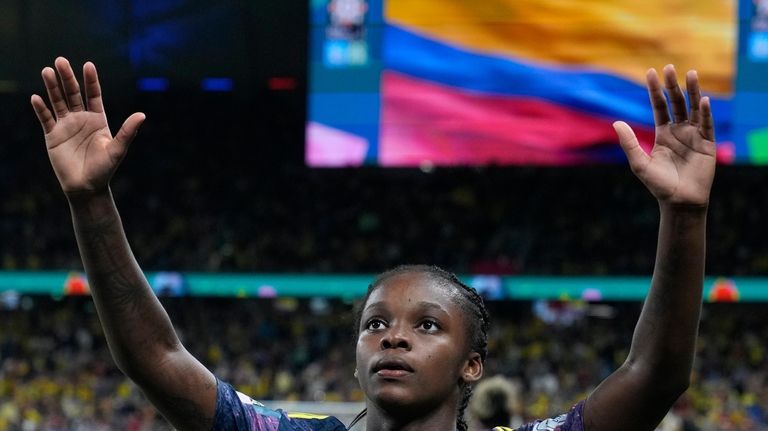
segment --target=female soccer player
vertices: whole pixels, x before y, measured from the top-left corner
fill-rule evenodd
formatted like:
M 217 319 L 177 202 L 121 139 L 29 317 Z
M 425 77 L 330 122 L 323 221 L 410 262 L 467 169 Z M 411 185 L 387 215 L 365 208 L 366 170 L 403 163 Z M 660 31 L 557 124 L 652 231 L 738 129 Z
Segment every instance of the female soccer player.
M 51 108 L 36 94 L 30 100 L 42 126 L 50 161 L 69 203 L 79 249 L 111 352 L 119 368 L 138 384 L 157 409 L 179 430 L 346 430 L 338 420 L 269 410 L 220 381 L 182 346 L 167 315 L 145 279 L 129 247 L 108 185 L 145 117 L 141 112 L 132 114 L 113 137 L 107 124 L 96 67 L 90 62 L 83 65 L 84 95 L 67 59 L 57 57 L 54 68 L 46 67 L 41 71 Z M 648 71 L 647 84 L 656 123 L 656 140 L 650 154 L 643 151 L 629 125 L 618 121 L 614 126 L 633 171 L 658 200 L 660 211 L 658 249 L 652 284 L 636 328 L 627 361 L 565 415 L 523 426 L 523 430 L 652 430 L 689 383 L 700 309 L 704 262 L 706 214 L 715 167 L 714 131 L 709 100 L 701 97 L 696 72 L 686 75 L 689 110 L 672 66 L 666 66 L 663 76 L 671 107 L 671 117 L 660 80 L 654 70 Z M 478 294 L 446 272 L 431 267 L 407 266 L 384 273 L 371 285 L 362 306 L 356 351 L 357 377 L 365 393 L 367 410 L 358 420 L 370 431 L 447 431 L 467 428 L 462 417 L 472 383 L 481 378 L 486 351 L 487 312 Z

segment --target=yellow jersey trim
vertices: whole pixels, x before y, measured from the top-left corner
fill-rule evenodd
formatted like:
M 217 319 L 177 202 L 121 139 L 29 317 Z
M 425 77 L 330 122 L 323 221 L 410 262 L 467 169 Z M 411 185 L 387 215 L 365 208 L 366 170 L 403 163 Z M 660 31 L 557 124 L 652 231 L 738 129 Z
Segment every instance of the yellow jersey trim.
M 319 415 L 307 413 L 303 413 L 297 412 L 295 413 L 287 413 L 287 417 L 294 419 L 325 419 L 329 417 L 325 415 Z

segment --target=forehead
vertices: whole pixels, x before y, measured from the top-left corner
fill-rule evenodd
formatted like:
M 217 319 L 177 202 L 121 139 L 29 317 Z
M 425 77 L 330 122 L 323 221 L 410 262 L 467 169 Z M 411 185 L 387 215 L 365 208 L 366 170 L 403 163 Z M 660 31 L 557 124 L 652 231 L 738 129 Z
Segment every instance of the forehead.
M 396 308 L 412 306 L 419 304 L 435 304 L 452 314 L 459 313 L 458 301 L 461 294 L 450 282 L 427 274 L 416 272 L 406 272 L 386 278 L 370 295 L 365 308 L 373 304 L 388 305 Z

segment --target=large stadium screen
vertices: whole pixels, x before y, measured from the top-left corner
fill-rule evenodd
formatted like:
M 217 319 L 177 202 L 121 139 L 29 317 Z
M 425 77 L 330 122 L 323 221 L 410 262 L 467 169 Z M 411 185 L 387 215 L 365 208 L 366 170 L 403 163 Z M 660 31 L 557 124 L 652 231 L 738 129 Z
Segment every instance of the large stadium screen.
M 705 93 L 711 97 L 715 118 L 720 163 L 768 164 L 768 77 L 768 0 L 663 1 L 607 0 L 564 1 L 560 0 L 312 0 L 310 6 L 310 45 L 306 164 L 319 167 L 372 165 L 390 167 L 480 165 L 564 165 L 626 162 L 610 124 L 619 119 L 631 124 L 645 147 L 652 143 L 654 127 L 644 83 L 647 68 L 675 64 L 681 79 L 687 69 L 697 69 Z

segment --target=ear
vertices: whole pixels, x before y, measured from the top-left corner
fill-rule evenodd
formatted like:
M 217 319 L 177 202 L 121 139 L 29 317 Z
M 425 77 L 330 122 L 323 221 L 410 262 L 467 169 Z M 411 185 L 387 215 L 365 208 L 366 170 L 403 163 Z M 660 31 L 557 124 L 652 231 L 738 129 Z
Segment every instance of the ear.
M 477 381 L 482 378 L 483 374 L 483 362 L 479 353 L 475 352 L 470 352 L 468 360 L 465 362 L 464 367 L 462 371 L 462 379 L 467 383 L 473 383 Z

